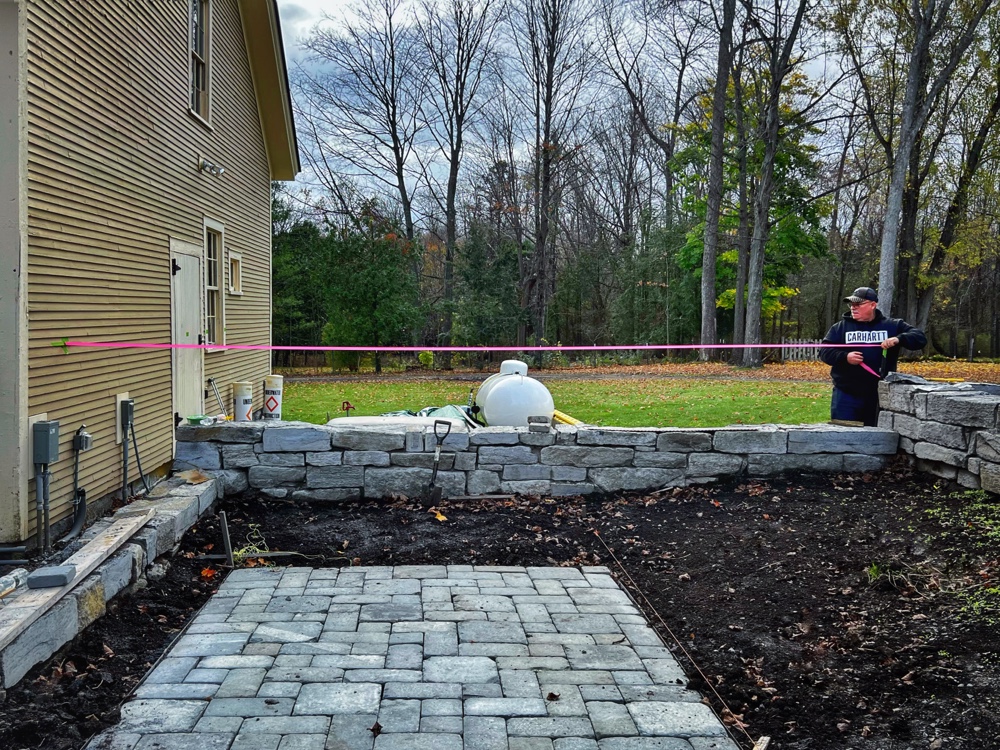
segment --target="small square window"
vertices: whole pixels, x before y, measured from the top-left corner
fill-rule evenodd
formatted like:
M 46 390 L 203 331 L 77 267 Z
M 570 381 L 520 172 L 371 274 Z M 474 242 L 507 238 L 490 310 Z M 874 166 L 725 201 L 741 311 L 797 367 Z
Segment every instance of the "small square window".
M 229 293 L 233 295 L 243 295 L 242 284 L 242 256 L 238 253 L 231 252 L 229 255 Z

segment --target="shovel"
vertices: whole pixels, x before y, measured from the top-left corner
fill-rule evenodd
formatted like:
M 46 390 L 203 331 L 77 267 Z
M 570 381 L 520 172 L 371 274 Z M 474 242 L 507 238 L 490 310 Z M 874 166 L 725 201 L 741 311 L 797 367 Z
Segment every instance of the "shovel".
M 428 498 L 433 505 L 439 502 L 442 496 L 442 488 L 435 485 L 440 462 L 442 444 L 450 433 L 453 423 L 447 420 L 435 420 L 433 425 L 434 435 L 436 440 L 435 453 L 431 478 L 427 490 L 427 494 Z M 439 427 L 445 428 L 443 434 L 439 431 Z

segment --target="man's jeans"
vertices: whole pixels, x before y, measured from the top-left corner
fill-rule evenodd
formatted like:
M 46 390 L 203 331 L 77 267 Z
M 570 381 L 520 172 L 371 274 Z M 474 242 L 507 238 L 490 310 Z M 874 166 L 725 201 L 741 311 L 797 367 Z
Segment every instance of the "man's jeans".
M 855 421 L 863 422 L 865 426 L 877 426 L 879 408 L 877 391 L 870 397 L 861 397 L 849 394 L 839 389 L 834 386 L 831 404 L 831 419 Z

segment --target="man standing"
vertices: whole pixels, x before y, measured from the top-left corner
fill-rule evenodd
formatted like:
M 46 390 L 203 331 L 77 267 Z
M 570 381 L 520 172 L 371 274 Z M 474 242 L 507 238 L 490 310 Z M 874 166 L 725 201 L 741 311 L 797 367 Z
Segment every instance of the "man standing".
M 886 318 L 877 308 L 878 296 L 876 291 L 869 287 L 860 287 L 844 300 L 850 304 L 850 311 L 844 314 L 843 319 L 832 326 L 823 340 L 822 344 L 879 344 L 881 348 L 868 346 L 854 350 L 844 347 L 830 347 L 821 349 L 820 358 L 830 366 L 834 386 L 831 404 L 831 418 L 837 420 L 860 421 L 866 426 L 876 426 L 878 415 L 878 381 L 889 372 L 895 371 L 901 346 L 914 351 L 923 348 L 927 342 L 924 332 L 911 326 L 901 319 Z

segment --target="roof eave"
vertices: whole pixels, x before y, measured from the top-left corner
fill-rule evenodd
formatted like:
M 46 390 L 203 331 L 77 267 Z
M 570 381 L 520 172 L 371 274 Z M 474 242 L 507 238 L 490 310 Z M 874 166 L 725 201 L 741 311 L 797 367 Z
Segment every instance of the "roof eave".
M 301 169 L 296 138 L 293 113 L 276 0 L 238 0 L 243 21 L 245 38 L 272 180 L 293 180 Z

